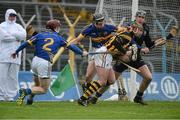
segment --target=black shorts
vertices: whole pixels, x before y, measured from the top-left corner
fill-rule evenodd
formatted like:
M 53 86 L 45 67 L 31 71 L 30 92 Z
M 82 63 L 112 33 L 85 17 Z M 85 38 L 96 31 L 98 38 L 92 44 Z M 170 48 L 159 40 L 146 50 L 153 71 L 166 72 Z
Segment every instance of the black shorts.
M 128 67 L 123 64 L 119 62 L 116 62 L 113 66 L 113 70 L 117 72 L 121 73 L 127 69 Z M 145 63 L 141 58 L 140 60 L 134 61 L 132 61 L 128 63 L 127 64 L 137 69 L 146 64 Z

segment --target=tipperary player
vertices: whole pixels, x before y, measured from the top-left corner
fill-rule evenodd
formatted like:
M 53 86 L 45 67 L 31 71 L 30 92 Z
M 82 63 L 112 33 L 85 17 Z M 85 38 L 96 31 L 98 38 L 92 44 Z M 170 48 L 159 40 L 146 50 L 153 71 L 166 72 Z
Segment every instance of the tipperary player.
M 66 41 L 58 34 L 60 30 L 60 21 L 55 19 L 54 19 L 52 20 L 47 21 L 46 26 L 47 31 L 46 32 L 42 32 L 37 34 L 30 39 L 23 43 L 12 55 L 13 59 L 14 58 L 18 57 L 18 53 L 26 47 L 30 45 L 34 45 L 35 46 L 35 50 L 34 57 L 32 61 L 32 73 L 33 71 L 35 85 L 30 89 L 30 88 L 25 89 L 21 89 L 19 90 L 19 94 L 20 94 L 17 101 L 19 105 L 23 104 L 23 99 L 24 101 L 25 96 L 29 95 L 29 97 L 27 100 L 27 104 L 32 104 L 34 95 L 45 94 L 47 91 L 51 81 L 51 76 L 52 60 L 54 55 L 56 54 L 60 47 L 66 47 L 72 50 L 76 53 L 82 55 L 87 55 L 87 52 L 81 52 L 83 51 L 74 45 L 71 45 L 67 46 Z
M 92 41 L 93 52 L 94 51 L 95 51 L 99 48 L 103 46 L 103 44 L 107 42 L 107 40 L 113 36 L 113 33 L 119 30 L 118 28 L 112 25 L 106 24 L 105 21 L 105 17 L 101 14 L 98 13 L 93 15 L 93 21 L 90 25 L 86 26 L 84 30 L 82 31 L 78 37 L 73 40 L 72 39 L 72 44 L 75 43 L 75 44 L 81 41 L 82 39 L 86 37 L 90 37 Z M 83 84 L 83 86 L 88 87 L 94 76 L 96 72 L 96 70 L 94 60 L 94 56 L 92 56 L 88 63 L 86 74 L 86 77 L 85 84 Z

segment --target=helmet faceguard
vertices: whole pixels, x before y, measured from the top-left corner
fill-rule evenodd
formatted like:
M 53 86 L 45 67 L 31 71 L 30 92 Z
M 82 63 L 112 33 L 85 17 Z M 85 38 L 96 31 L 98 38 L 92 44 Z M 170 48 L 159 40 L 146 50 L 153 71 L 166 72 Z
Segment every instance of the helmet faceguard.
M 98 13 L 97 14 L 93 14 L 93 22 L 96 23 L 104 21 L 105 18 L 102 14 Z
M 138 10 L 136 13 L 136 17 L 141 17 L 139 16 L 143 17 L 146 17 L 146 12 L 142 10 Z
M 103 28 L 104 24 L 104 16 L 103 15 L 98 13 L 99 14 L 94 14 L 93 17 L 93 24 L 97 27 L 95 28 L 99 29 Z

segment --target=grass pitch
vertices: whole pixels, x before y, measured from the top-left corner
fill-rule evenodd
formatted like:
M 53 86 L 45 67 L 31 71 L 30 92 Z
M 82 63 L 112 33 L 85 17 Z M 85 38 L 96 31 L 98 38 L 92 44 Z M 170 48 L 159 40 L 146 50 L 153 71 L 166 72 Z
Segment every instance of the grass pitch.
M 92 105 L 92 104 L 87 107 L 80 106 L 75 102 L 35 102 L 33 105 L 29 106 L 25 105 L 19 106 L 14 102 L 0 102 L 0 119 L 112 119 L 164 119 L 180 119 L 180 101 L 172 102 L 171 102 L 149 101 L 147 106 L 144 106 L 137 104 L 129 102 L 115 101 L 99 101 L 96 105 Z

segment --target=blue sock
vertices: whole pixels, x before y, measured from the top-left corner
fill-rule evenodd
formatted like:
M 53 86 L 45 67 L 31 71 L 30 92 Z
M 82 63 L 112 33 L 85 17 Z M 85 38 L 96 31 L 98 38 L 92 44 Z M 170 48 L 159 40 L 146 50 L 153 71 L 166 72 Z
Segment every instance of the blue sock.
M 26 94 L 26 95 L 30 95 L 32 92 L 30 88 L 28 88 L 25 90 Z

